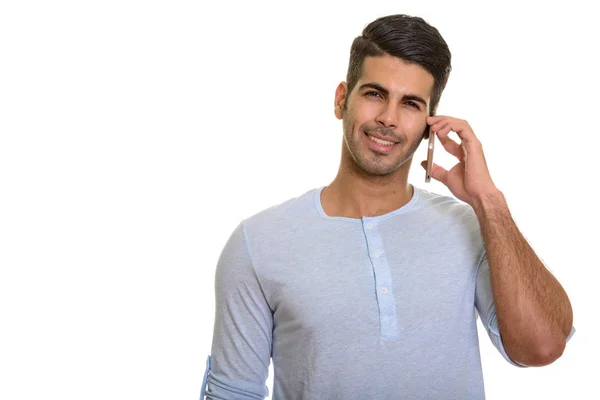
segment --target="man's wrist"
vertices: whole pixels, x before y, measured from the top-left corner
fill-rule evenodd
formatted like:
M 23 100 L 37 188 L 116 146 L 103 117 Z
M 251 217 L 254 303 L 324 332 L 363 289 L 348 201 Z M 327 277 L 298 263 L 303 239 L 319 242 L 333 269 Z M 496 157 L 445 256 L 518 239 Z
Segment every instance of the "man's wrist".
M 508 211 L 508 206 L 505 198 L 503 194 L 500 190 L 496 189 L 496 190 L 489 192 L 484 193 L 477 195 L 473 201 L 472 206 L 478 218 L 481 218 L 489 215 L 494 212 L 503 211 Z

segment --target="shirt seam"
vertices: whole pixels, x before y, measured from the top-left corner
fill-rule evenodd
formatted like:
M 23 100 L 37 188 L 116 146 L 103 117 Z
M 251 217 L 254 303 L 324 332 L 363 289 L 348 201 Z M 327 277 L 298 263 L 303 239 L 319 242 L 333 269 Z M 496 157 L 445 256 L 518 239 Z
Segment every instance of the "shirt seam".
M 244 222 L 246 220 L 242 220 L 240 224 L 244 235 L 244 240 L 248 254 L 250 259 L 250 263 L 254 274 L 255 275 L 263 297 L 271 312 L 275 312 L 269 303 L 264 290 L 257 270 L 255 266 L 254 258 L 252 252 L 249 238 Z

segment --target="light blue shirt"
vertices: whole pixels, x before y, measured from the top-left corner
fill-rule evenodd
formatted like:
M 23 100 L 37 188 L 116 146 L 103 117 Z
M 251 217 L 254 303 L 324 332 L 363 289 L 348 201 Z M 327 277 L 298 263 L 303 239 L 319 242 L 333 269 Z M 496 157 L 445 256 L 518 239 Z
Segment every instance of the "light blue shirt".
M 479 315 L 493 344 L 510 364 L 523 367 L 510 359 L 504 350 L 498 328 L 491 287 L 489 267 L 478 221 L 472 207 L 454 198 L 433 193 L 413 185 L 414 193 L 410 201 L 400 208 L 380 216 L 359 218 L 331 217 L 325 214 L 320 201 L 321 187 L 262 211 L 242 221 L 229 238 L 218 261 L 215 280 L 216 306 L 212 350 L 207 362 L 200 396 L 209 399 L 264 399 L 269 393 L 266 383 L 271 357 L 274 371 L 273 400 L 384 399 L 485 399 L 476 320 Z

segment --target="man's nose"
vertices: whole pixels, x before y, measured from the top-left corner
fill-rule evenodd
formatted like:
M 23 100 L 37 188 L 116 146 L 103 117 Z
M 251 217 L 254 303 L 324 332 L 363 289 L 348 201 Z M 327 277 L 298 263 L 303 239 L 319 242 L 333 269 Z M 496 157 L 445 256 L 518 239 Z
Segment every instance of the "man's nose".
M 398 119 L 399 117 L 399 113 L 396 106 L 390 102 L 388 102 L 380 113 L 377 118 L 377 122 L 381 124 L 386 127 L 392 128 L 396 128 L 399 123 Z

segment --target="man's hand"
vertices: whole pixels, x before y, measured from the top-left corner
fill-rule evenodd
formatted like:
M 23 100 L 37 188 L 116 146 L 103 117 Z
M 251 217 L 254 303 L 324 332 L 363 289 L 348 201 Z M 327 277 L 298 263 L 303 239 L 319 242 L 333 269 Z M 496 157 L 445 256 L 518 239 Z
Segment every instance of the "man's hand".
M 429 116 L 426 121 L 431 126 L 430 133 L 436 134 L 446 151 L 455 156 L 460 161 L 448 171 L 434 162 L 431 169 L 432 177 L 446 185 L 454 196 L 474 207 L 485 195 L 497 193 L 497 189 L 491 178 L 484 155 L 482 146 L 467 121 L 447 116 Z M 456 132 L 461 140 L 460 144 L 448 136 L 450 131 Z M 421 161 L 421 166 L 426 169 L 426 161 Z

